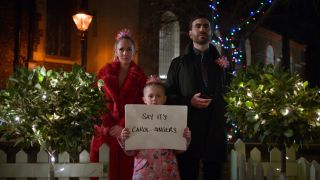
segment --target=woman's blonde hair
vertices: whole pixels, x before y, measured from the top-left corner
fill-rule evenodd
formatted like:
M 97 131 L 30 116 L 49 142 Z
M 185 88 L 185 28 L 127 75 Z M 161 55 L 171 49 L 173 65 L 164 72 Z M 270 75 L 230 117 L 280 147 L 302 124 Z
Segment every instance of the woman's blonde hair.
M 133 48 L 135 48 L 135 43 L 132 37 L 131 33 L 129 29 L 124 29 L 120 30 L 116 36 L 115 41 L 116 39 L 114 46 L 114 52 L 116 52 L 117 48 L 117 46 L 120 40 L 125 39 L 129 40 L 132 44 Z M 116 55 L 116 53 L 114 53 L 114 61 L 118 61 L 118 59 Z

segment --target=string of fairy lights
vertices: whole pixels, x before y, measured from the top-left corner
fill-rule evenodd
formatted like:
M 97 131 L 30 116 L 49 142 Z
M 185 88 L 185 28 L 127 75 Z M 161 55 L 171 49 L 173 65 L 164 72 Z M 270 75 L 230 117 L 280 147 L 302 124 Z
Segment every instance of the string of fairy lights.
M 216 45 L 220 46 L 225 49 L 231 51 L 231 62 L 239 65 L 243 64 L 243 60 L 244 56 L 243 53 L 239 47 L 239 42 L 237 37 L 239 34 L 239 32 L 244 31 L 246 27 L 247 26 L 255 22 L 260 16 L 264 14 L 266 9 L 272 4 L 272 0 L 261 0 L 257 3 L 257 7 L 255 10 L 251 10 L 248 15 L 247 17 L 241 18 L 239 24 L 235 25 L 236 26 L 231 27 L 227 35 L 224 38 L 220 33 L 219 18 L 221 17 L 219 8 L 221 4 L 220 0 L 211 0 L 210 4 L 209 2 L 209 7 L 211 8 L 213 29 L 214 34 L 212 39 L 212 43 Z
M 220 32 L 219 19 L 221 17 L 219 8 L 221 4 L 220 0 L 212 0 L 209 4 L 209 8 L 211 8 L 212 16 L 212 24 L 214 25 L 212 28 L 214 33 L 212 39 L 212 43 L 223 48 L 223 49 L 231 51 L 231 63 L 238 65 L 243 65 L 244 55 L 239 46 L 239 38 L 240 32 L 245 30 L 247 26 L 254 23 L 258 18 L 264 14 L 267 9 L 271 6 L 273 0 L 260 0 L 257 4 L 256 9 L 250 11 L 247 17 L 241 18 L 239 24 L 235 25 L 229 29 L 229 31 L 226 36 L 223 37 Z M 232 141 L 240 137 L 238 129 L 237 124 L 231 122 L 229 130 L 227 135 L 228 141 Z

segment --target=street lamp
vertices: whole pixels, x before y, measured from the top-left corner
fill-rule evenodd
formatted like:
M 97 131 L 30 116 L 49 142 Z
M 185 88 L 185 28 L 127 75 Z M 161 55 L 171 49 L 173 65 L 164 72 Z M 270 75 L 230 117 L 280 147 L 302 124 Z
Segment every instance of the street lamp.
M 77 29 L 81 31 L 81 37 L 80 41 L 81 47 L 81 64 L 84 69 L 85 70 L 86 70 L 87 60 L 86 61 L 87 55 L 86 56 L 87 46 L 87 36 L 86 32 L 89 27 L 90 24 L 92 20 L 93 16 L 87 13 L 84 12 L 80 12 L 72 16 L 73 20 L 77 27 Z

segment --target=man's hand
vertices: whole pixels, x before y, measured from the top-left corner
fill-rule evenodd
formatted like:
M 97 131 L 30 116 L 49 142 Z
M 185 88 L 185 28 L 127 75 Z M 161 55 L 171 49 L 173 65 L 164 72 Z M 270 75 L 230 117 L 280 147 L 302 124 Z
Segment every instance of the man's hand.
M 116 138 L 121 135 L 121 132 L 123 128 L 124 127 L 117 125 L 113 126 L 109 131 L 109 135 Z
M 200 97 L 201 95 L 201 93 L 198 93 L 194 95 L 191 99 L 191 104 L 193 107 L 200 108 L 204 108 L 209 107 L 207 106 L 211 103 L 212 99 L 205 99 Z

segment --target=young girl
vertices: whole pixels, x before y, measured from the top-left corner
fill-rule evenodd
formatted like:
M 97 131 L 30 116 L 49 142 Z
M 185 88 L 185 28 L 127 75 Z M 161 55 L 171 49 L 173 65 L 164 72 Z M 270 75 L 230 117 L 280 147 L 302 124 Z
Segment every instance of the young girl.
M 135 180 L 179 180 L 180 178 L 178 170 L 177 162 L 175 154 L 183 152 L 183 151 L 172 150 L 166 149 L 147 149 L 131 151 L 126 151 L 124 148 L 124 142 L 130 137 L 130 133 L 128 128 L 124 128 L 121 133 L 120 137 L 119 142 L 122 148 L 123 148 L 127 155 L 135 156 L 134 165 L 133 175 L 132 179 Z M 144 88 L 143 93 L 144 93 L 143 100 L 146 105 L 161 105 L 165 104 L 166 100 L 165 91 L 165 86 L 160 79 L 153 76 L 147 82 Z M 190 143 L 191 133 L 189 129 L 185 127 L 183 135 L 187 140 L 188 145 Z

